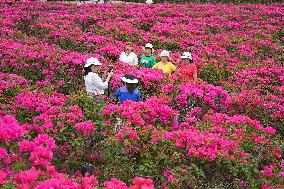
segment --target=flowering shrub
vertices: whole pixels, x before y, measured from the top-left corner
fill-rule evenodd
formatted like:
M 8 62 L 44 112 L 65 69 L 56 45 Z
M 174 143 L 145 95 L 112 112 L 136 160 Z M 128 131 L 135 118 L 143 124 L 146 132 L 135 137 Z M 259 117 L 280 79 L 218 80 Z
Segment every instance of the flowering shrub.
M 0 188 L 120 188 L 124 189 L 183 188 L 282 188 L 284 175 L 283 144 L 284 107 L 283 92 L 284 75 L 283 64 L 283 50 L 284 34 L 282 26 L 284 9 L 283 4 L 269 4 L 273 1 L 264 2 L 271 5 L 255 4 L 216 4 L 159 4 L 155 5 L 137 4 L 85 4 L 80 6 L 62 3 L 20 2 L 12 4 L 1 2 L 0 7 L 1 16 L 0 51 Z M 120 77 L 129 72 L 134 73 L 138 79 L 143 101 L 137 102 L 127 101 L 120 105 L 113 99 L 106 97 L 104 105 L 98 105 L 84 93 L 83 66 L 89 56 L 96 56 L 102 63 L 102 71 L 107 70 L 109 64 L 113 64 L 115 74 L 108 89 L 109 97 L 122 83 Z M 199 82 L 186 84 L 178 73 L 167 77 L 159 70 L 129 66 L 117 60 L 127 42 L 133 42 L 134 50 L 138 57 L 143 54 L 143 47 L 148 41 L 154 45 L 154 55 L 159 62 L 161 49 L 170 49 L 171 62 L 179 68 L 180 64 L 179 55 L 184 51 L 192 51 L 193 60 L 198 67 Z M 93 167 L 93 174 L 81 175 L 80 169 L 83 163 Z
M 236 1 L 226 0 L 193 0 L 173 0 L 169 1 L 163 0 L 153 0 L 153 3 L 236 3 L 240 4 L 249 3 L 260 3 L 265 4 L 278 3 L 276 2 L 280 3 L 282 1 L 276 0 L 266 1 L 262 0 L 258 0 L 254 1 L 250 0 L 240 0 Z M 145 0 L 127 0 L 127 2 L 144 3 L 145 3 Z
M 221 112 L 230 112 L 233 100 L 230 96 L 227 91 L 222 89 L 222 87 L 218 86 L 214 86 L 209 84 L 201 85 L 191 85 L 187 84 L 180 87 L 180 94 L 176 96 L 176 101 L 178 108 L 180 112 L 185 118 L 192 119 L 192 118 L 197 119 L 197 117 L 203 117 L 204 113 L 208 111 Z M 187 117 L 186 114 L 190 114 Z
M 111 104 L 105 107 L 104 111 L 104 115 L 110 117 L 107 122 L 114 120 L 115 120 L 116 117 L 119 117 L 131 124 L 136 125 L 146 126 L 150 124 L 156 125 L 167 126 L 167 125 L 171 126 L 172 122 L 174 119 L 175 115 L 177 115 L 177 112 L 171 109 L 166 105 L 164 103 L 165 99 L 151 98 L 149 99 L 148 99 L 144 102 L 140 102 L 134 103 L 130 101 L 125 102 L 121 105 L 117 105 Z
M 1 129 L 0 134 L 0 140 L 5 143 L 9 143 L 16 140 L 20 139 L 25 133 L 26 132 L 24 128 L 23 127 L 19 125 L 18 121 L 13 117 L 9 115 L 7 115 L 5 116 L 0 118 L 0 125 Z

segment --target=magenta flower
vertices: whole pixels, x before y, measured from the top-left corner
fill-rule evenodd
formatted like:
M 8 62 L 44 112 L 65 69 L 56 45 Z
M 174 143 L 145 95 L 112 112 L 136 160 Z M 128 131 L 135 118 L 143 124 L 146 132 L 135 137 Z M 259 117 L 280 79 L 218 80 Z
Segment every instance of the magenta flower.
M 39 175 L 39 171 L 38 171 L 33 168 L 32 169 L 20 172 L 14 175 L 14 177 L 15 181 L 19 184 L 29 184 L 34 183 L 37 179 Z
M 108 181 L 104 182 L 104 187 L 107 189 L 128 189 L 127 185 L 121 181 L 115 178 L 112 178 L 111 181 Z
M 4 148 L 1 148 L 0 146 L 0 160 L 4 160 L 8 155 L 8 151 Z
M 50 150 L 53 150 L 55 147 L 55 142 L 53 138 L 51 138 L 46 134 L 41 134 L 37 136 L 34 140 L 35 145 L 40 146 L 41 146 Z
M 82 178 L 82 187 L 85 189 L 91 189 L 97 186 L 99 186 L 99 184 L 97 180 L 96 181 L 96 177 L 92 176 L 90 177 L 86 177 Z
M 26 132 L 19 124 L 15 118 L 9 115 L 3 116 L 5 117 L 0 118 L 0 141 L 7 142 L 17 140 L 21 138 Z
M 39 146 L 32 151 L 29 159 L 33 164 L 36 167 L 40 166 L 43 167 L 47 167 L 51 165 L 50 161 L 52 160 L 53 156 L 53 152 L 46 148 Z
M 7 172 L 6 172 L 2 170 L 0 170 L 0 184 L 2 184 L 6 183 L 7 180 L 6 180 L 8 176 Z
M 152 179 L 148 179 L 140 177 L 135 177 L 133 181 L 133 184 L 135 185 L 131 186 L 130 185 L 130 189 L 155 189 L 153 184 L 153 180 Z
M 274 176 L 274 165 L 269 165 L 271 166 L 265 166 L 263 170 L 261 172 L 262 174 L 268 177 L 269 177 L 273 178 Z
M 77 123 L 75 126 L 78 131 L 83 133 L 84 135 L 89 136 L 90 132 L 92 132 L 96 130 L 95 126 L 93 125 L 92 121 L 84 121 L 86 122 Z

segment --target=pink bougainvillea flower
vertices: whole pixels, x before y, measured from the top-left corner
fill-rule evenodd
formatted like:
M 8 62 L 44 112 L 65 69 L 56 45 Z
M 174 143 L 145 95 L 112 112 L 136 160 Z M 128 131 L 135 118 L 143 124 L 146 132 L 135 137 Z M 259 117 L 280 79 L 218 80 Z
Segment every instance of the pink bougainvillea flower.
M 35 170 L 37 169 L 32 168 L 32 169 L 20 172 L 14 175 L 14 177 L 15 181 L 19 184 L 29 184 L 34 183 L 37 179 L 39 175 L 39 171 Z
M 131 186 L 130 185 L 130 189 L 155 189 L 153 184 L 153 180 L 151 179 L 144 178 L 140 177 L 135 177 L 133 181 L 133 184 L 135 185 Z
M 17 140 L 24 135 L 26 131 L 20 126 L 17 120 L 13 117 L 9 115 L 7 115 L 5 116 L 0 118 L 0 141 L 5 141 L 7 142 Z
M 127 185 L 121 181 L 115 178 L 112 178 L 111 181 L 108 181 L 104 182 L 104 187 L 107 189 L 128 189 Z
M 75 126 L 78 131 L 83 133 L 84 135 L 89 136 L 90 133 L 96 130 L 96 129 L 93 123 L 91 122 L 93 121 L 84 121 L 86 122 L 77 123 Z

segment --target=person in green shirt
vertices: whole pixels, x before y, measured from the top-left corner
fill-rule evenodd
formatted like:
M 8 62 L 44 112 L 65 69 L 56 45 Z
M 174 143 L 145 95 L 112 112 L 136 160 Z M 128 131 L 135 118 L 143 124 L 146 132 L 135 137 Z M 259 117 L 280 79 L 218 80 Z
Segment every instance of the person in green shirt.
M 156 64 L 156 60 L 154 56 L 153 55 L 153 45 L 151 43 L 147 43 L 145 46 L 145 54 L 141 56 L 139 64 L 139 66 L 143 66 L 147 68 L 151 68 Z

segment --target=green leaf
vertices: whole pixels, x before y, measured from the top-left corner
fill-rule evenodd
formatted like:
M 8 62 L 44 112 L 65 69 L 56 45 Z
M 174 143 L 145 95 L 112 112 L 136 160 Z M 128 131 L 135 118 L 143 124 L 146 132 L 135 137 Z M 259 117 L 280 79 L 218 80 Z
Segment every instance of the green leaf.
M 15 189 L 16 187 L 12 184 L 5 184 L 0 186 L 2 187 L 0 188 L 7 189 Z

